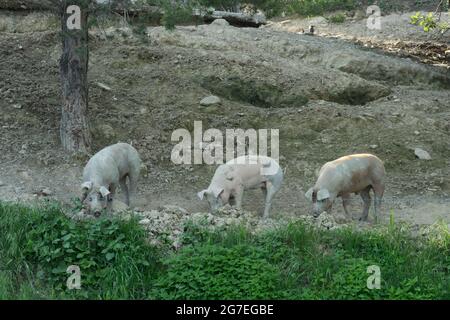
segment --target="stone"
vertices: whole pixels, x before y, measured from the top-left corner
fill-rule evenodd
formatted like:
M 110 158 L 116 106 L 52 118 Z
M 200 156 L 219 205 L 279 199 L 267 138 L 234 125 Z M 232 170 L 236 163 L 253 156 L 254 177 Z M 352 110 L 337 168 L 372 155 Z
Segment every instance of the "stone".
M 96 129 L 97 129 L 97 133 L 100 134 L 101 137 L 108 140 L 112 140 L 114 139 L 116 135 L 115 131 L 112 126 L 111 126 L 107 124 L 101 124 L 103 125 L 99 125 Z
M 426 151 L 420 148 L 415 148 L 414 152 L 416 157 L 421 160 L 430 160 L 432 159 L 429 153 Z
M 97 86 L 106 91 L 111 91 L 111 88 L 108 86 L 100 82 L 97 82 Z
M 210 24 L 213 26 L 229 26 L 228 20 L 227 22 L 225 19 L 216 19 Z
M 200 105 L 205 106 L 209 106 L 219 104 L 221 103 L 221 99 L 218 97 L 213 95 L 204 98 L 200 101 Z
M 147 218 L 145 218 L 141 220 L 140 219 L 139 224 L 144 225 L 149 225 L 151 222 L 151 220 Z
M 48 188 L 44 188 L 41 192 L 42 195 L 45 196 L 50 196 L 52 195 L 52 191 Z

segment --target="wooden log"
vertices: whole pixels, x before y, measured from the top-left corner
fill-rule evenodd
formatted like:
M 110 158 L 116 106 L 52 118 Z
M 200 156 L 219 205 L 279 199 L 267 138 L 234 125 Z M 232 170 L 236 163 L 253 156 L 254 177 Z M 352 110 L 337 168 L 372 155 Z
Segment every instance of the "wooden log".
M 261 14 L 257 14 L 251 15 L 243 13 L 232 12 L 222 11 L 214 11 L 211 13 L 205 13 L 203 16 L 203 20 L 208 23 L 210 23 L 217 19 L 224 19 L 234 26 L 241 27 L 258 27 L 267 23 L 265 16 Z

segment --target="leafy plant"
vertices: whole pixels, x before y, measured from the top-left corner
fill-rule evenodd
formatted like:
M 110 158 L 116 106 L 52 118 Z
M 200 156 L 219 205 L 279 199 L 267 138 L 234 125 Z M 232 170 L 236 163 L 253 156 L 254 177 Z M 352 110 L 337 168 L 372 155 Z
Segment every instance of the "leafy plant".
M 152 280 L 157 264 L 158 253 L 147 244 L 145 231 L 133 220 L 126 222 L 115 219 L 102 219 L 79 222 L 72 221 L 64 215 L 57 205 L 51 204 L 45 208 L 31 209 L 6 205 L 0 205 L 0 216 L 3 222 L 6 214 L 8 222 L 16 220 L 12 215 L 18 209 L 22 211 L 21 219 L 25 220 L 21 227 L 25 229 L 20 239 L 15 239 L 11 245 L 20 245 L 21 259 L 29 265 L 33 266 L 33 277 L 37 283 L 46 283 L 54 291 L 64 296 L 92 298 L 142 298 Z M 69 265 L 76 265 L 80 267 L 81 273 L 81 290 L 68 291 L 66 284 L 68 275 L 66 271 Z M 13 224 L 3 225 L 1 229 L 8 234 L 14 234 Z M 5 239 L 0 239 L 2 244 L 1 254 L 6 249 L 3 247 L 6 243 Z
M 434 14 L 430 12 L 426 15 L 422 14 L 421 12 L 417 12 L 415 15 L 411 16 L 410 24 L 421 26 L 425 32 L 430 32 L 430 31 L 438 29 L 441 33 L 444 33 L 450 29 L 450 25 L 448 23 L 444 22 L 440 22 L 439 18 Z
M 277 297 L 276 290 L 278 275 L 277 269 L 269 264 L 258 248 L 246 245 L 237 245 L 230 248 L 217 245 L 201 245 L 197 247 L 186 247 L 179 253 L 163 261 L 167 271 L 159 277 L 156 283 L 156 289 L 151 292 L 151 297 L 159 299 L 268 299 Z

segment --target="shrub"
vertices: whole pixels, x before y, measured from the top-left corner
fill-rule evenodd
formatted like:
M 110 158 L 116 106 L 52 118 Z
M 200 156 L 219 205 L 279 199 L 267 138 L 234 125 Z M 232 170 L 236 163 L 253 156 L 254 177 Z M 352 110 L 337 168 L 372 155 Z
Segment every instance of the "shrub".
M 147 298 L 170 299 L 450 299 L 450 236 L 447 225 L 442 222 L 431 227 L 426 237 L 412 235 L 409 228 L 393 223 L 363 231 L 348 228 L 330 231 L 320 230 L 300 222 L 294 223 L 255 235 L 243 226 L 235 226 L 228 230 L 210 230 L 205 226 L 191 222 L 186 223 L 182 250 L 167 255 L 157 251 L 146 243 L 147 234 L 134 219 L 127 221 L 101 219 L 77 223 L 64 216 L 58 204 L 51 204 L 44 207 L 32 208 L 0 202 L 0 299 L 79 298 L 112 299 L 140 299 Z M 70 291 L 65 288 L 67 277 L 66 270 L 69 265 L 78 265 L 81 269 L 81 290 Z M 367 268 L 371 265 L 378 265 L 381 271 L 381 289 L 367 289 Z
M 269 299 L 277 297 L 276 290 L 278 275 L 277 269 L 269 264 L 259 249 L 248 245 L 237 245 L 229 248 L 218 245 L 201 245 L 197 247 L 186 247 L 176 254 L 164 261 L 167 271 L 156 281 L 156 289 L 151 292 L 152 298 L 163 299 Z
M 1 246 L 0 254 L 8 256 L 20 263 L 34 266 L 30 273 L 37 284 L 45 283 L 59 296 L 93 298 L 143 298 L 153 280 L 154 271 L 157 266 L 157 252 L 147 244 L 145 231 L 133 220 L 127 222 L 116 219 L 108 220 L 102 219 L 79 222 L 72 221 L 64 215 L 58 206 L 50 206 L 46 208 L 30 209 L 19 206 L 0 204 L 0 233 L 9 235 L 0 239 Z M 70 291 L 65 287 L 68 276 L 66 272 L 69 265 L 76 265 L 80 267 L 81 273 L 81 290 L 74 290 Z M 23 278 L 24 268 L 21 267 L 22 272 L 14 277 Z M 16 252 L 21 252 L 18 257 L 11 256 Z
M 340 23 L 344 23 L 346 19 L 346 16 L 342 13 L 338 13 L 333 15 L 332 15 L 327 19 L 332 23 L 336 23 L 336 24 Z

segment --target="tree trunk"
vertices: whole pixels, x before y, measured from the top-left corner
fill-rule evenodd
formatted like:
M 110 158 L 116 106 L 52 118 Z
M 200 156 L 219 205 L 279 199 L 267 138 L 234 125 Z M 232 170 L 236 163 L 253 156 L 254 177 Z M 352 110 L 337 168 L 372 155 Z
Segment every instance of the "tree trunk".
M 60 61 L 60 71 L 62 87 L 62 95 L 63 99 L 61 123 L 60 124 L 60 136 L 62 145 L 65 150 L 69 152 L 79 152 L 86 153 L 90 151 L 91 143 L 91 137 L 87 119 L 88 101 L 88 82 L 87 78 L 89 53 L 88 46 L 88 0 L 63 0 L 61 6 L 62 42 L 62 55 Z M 81 29 L 77 29 L 69 30 L 67 22 L 72 13 L 67 13 L 67 7 L 71 5 L 78 5 L 81 10 Z

